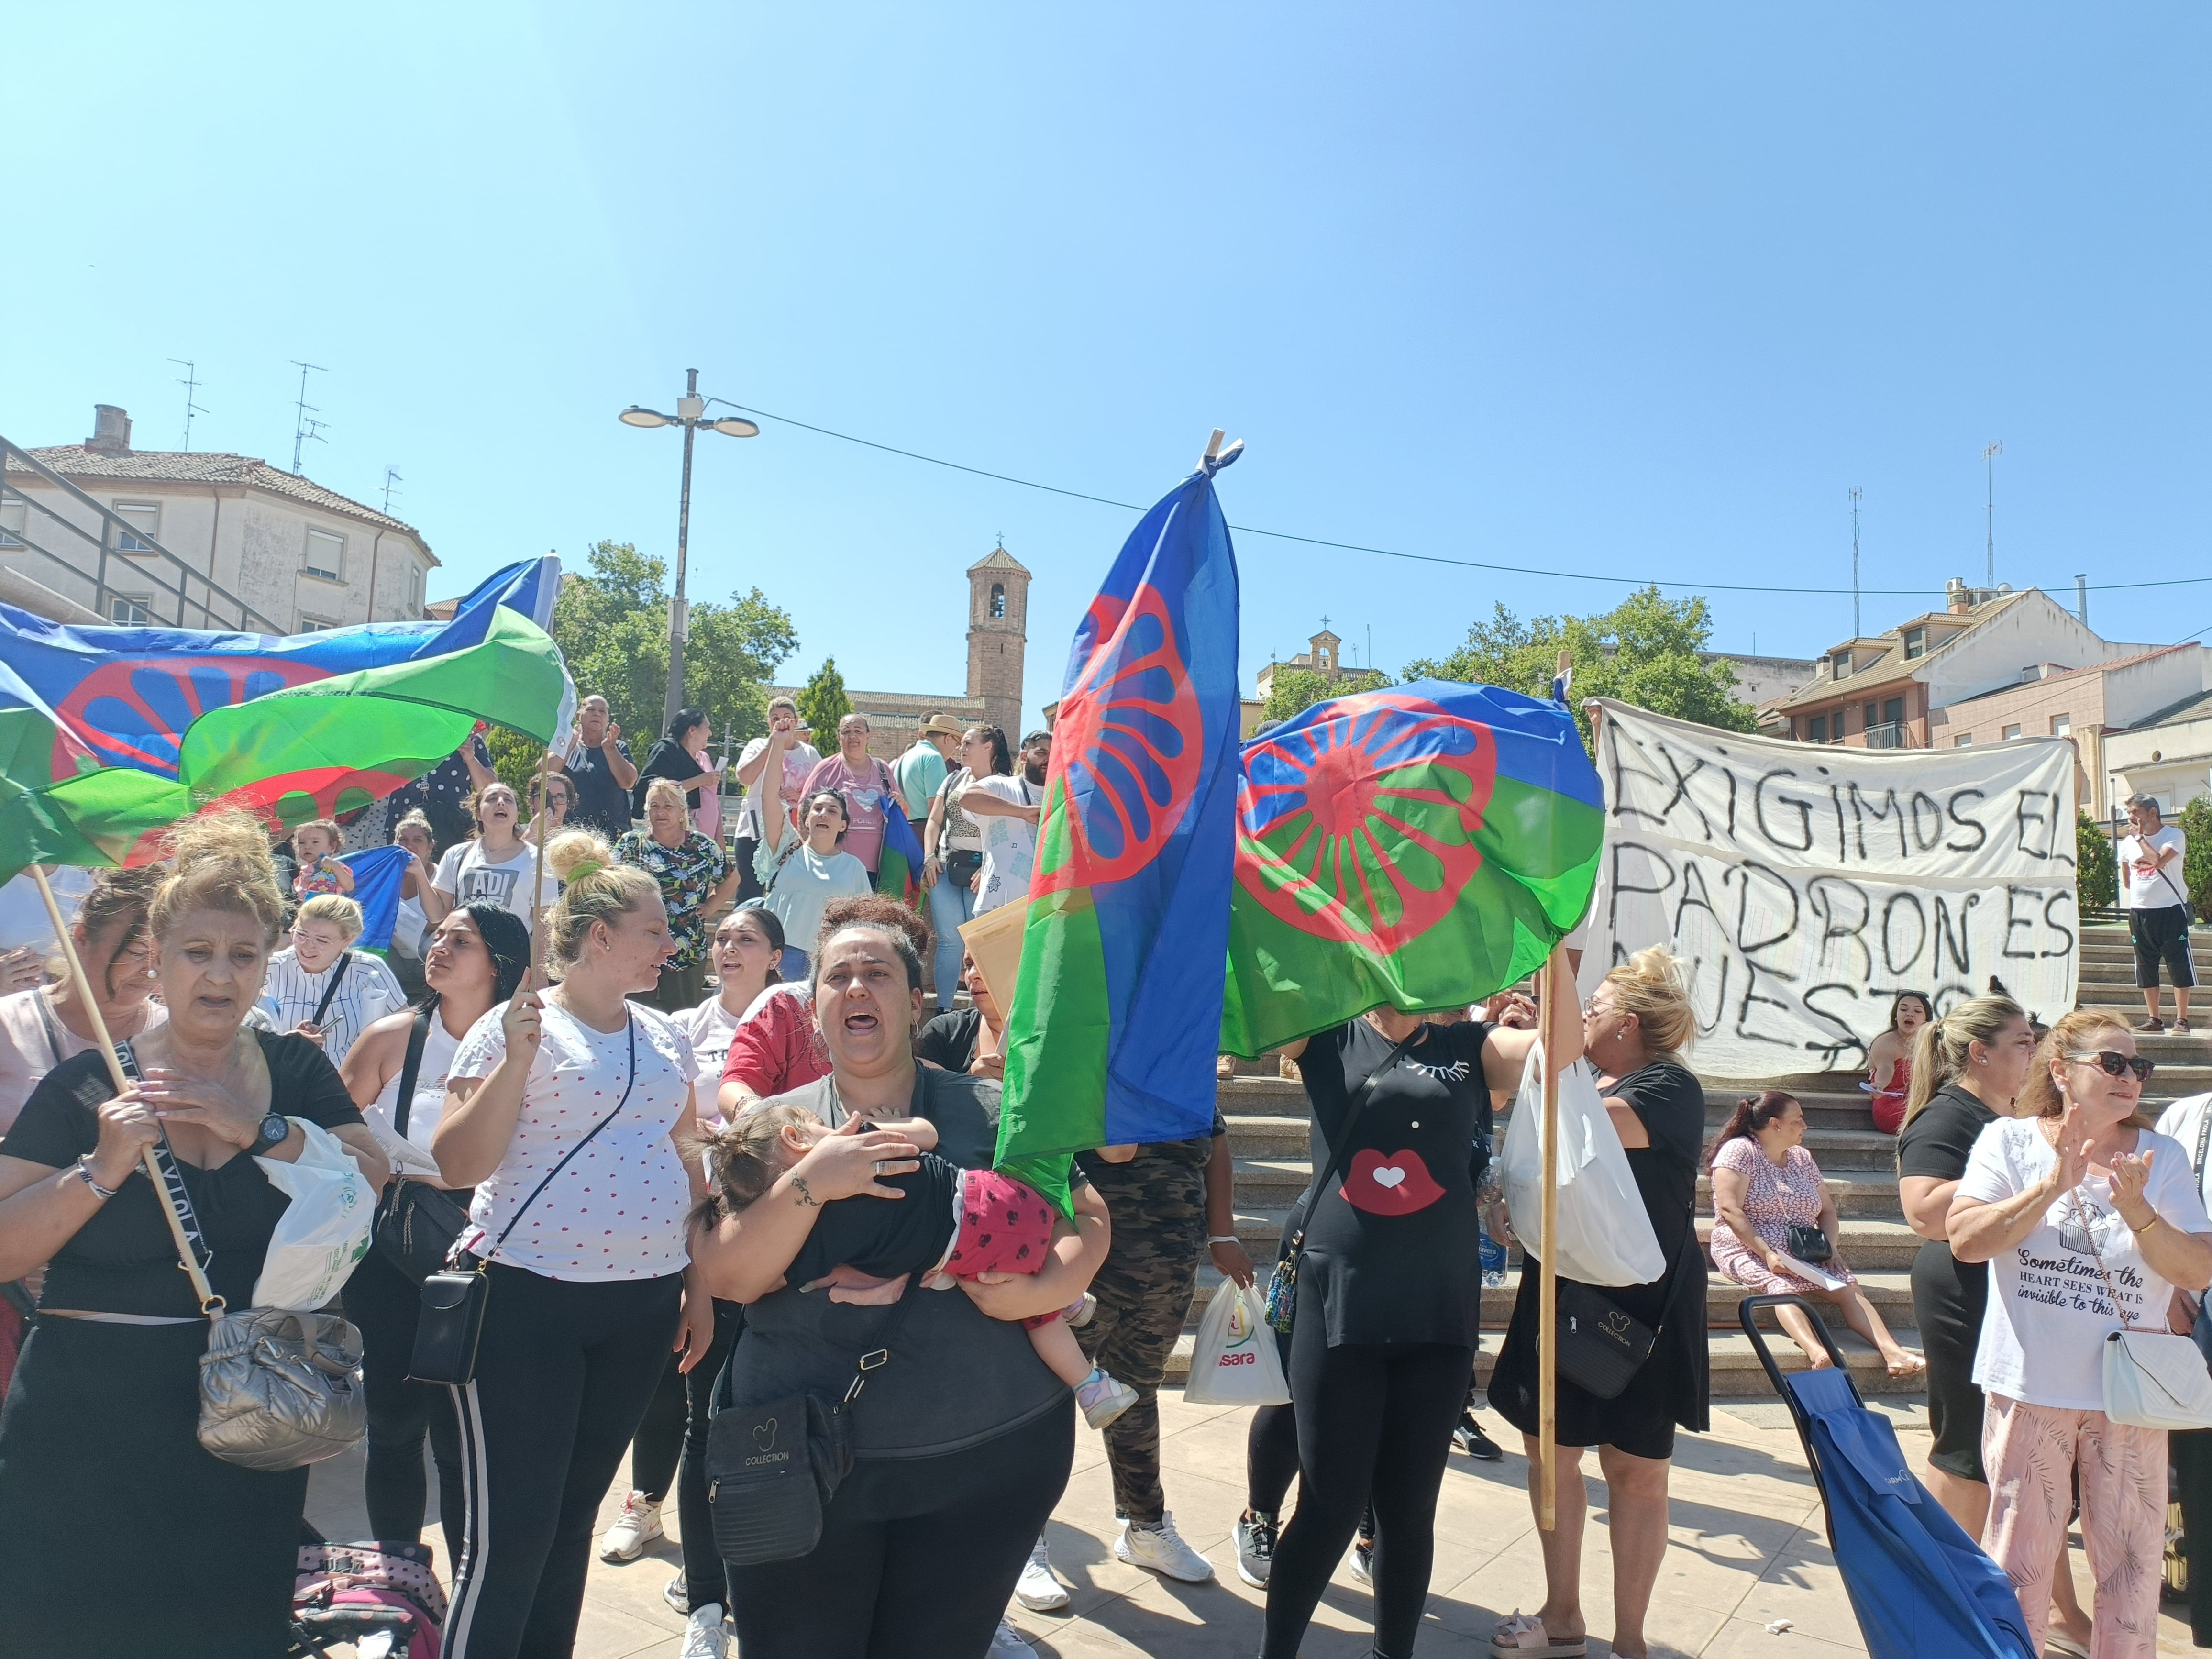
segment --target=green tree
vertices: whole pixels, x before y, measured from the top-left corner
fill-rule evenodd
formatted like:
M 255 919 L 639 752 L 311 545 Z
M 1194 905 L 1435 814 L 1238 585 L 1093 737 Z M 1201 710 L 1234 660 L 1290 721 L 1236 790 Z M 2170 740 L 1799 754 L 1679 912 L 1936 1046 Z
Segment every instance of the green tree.
M 1547 696 L 1560 649 L 1568 651 L 1575 672 L 1571 696 L 1586 745 L 1591 736 L 1583 700 L 1598 696 L 1722 730 L 1747 732 L 1756 729 L 1755 711 L 1736 694 L 1735 670 L 1728 663 L 1699 657 L 1713 629 L 1707 601 L 1702 597 L 1668 600 L 1654 586 L 1637 591 L 1610 611 L 1588 617 L 1544 617 L 1524 622 L 1498 603 L 1490 620 L 1472 624 L 1466 644 L 1443 659 L 1416 660 L 1403 670 L 1406 680 L 1425 678 L 1492 685 L 1540 697 Z
M 550 630 L 563 653 L 580 695 L 602 694 L 638 753 L 660 733 L 667 675 L 668 599 L 664 561 L 639 554 L 633 544 L 601 541 L 588 554 L 590 574 L 564 580 Z M 705 709 L 717 734 L 739 740 L 764 732 L 768 687 L 779 666 L 798 647 L 790 617 L 755 587 L 721 604 L 705 602 L 691 606 L 682 702 Z
M 1348 673 L 1335 680 L 1312 670 L 1278 667 L 1271 677 L 1269 693 L 1265 706 L 1264 719 L 1273 721 L 1286 720 L 1313 705 L 1334 696 L 1379 689 L 1390 682 L 1380 672 Z
M 2077 811 L 2077 903 L 2081 912 L 2109 911 L 2118 904 L 2116 852 L 2113 842 L 2100 822 L 2087 812 Z
M 2212 799 L 2201 796 L 2186 804 L 2175 821 L 2188 841 L 2184 862 L 2183 884 L 2200 921 L 2212 919 Z
M 844 683 L 832 657 L 827 658 L 794 700 L 802 720 L 812 729 L 816 747 L 826 755 L 836 746 L 838 724 L 852 709 Z

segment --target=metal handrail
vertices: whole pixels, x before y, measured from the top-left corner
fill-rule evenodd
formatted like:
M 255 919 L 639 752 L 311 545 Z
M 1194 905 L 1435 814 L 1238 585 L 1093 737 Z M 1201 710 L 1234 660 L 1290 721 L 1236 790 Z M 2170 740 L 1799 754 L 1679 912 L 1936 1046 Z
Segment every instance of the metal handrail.
M 198 611 L 200 626 L 281 636 L 286 630 L 219 584 L 10 441 L 0 435 L 0 502 L 17 501 L 26 503 L 26 522 L 22 531 L 6 532 L 18 546 L 0 548 L 0 554 L 27 550 L 82 582 L 88 576 L 94 590 L 91 609 L 106 617 L 112 616 L 114 599 L 135 599 L 136 595 L 111 586 L 107 579 L 110 556 L 129 558 L 135 582 L 148 583 L 174 600 L 173 626 L 187 627 L 187 611 Z M 88 544 L 94 540 L 90 532 L 13 486 L 8 476 L 19 466 L 89 510 L 100 520 L 97 565 L 91 572 L 35 540 L 30 535 L 29 509 L 33 507 Z M 121 542 L 125 533 L 138 545 L 125 553 Z M 203 597 L 193 599 L 190 585 L 198 583 Z M 173 569 L 177 580 L 164 579 Z

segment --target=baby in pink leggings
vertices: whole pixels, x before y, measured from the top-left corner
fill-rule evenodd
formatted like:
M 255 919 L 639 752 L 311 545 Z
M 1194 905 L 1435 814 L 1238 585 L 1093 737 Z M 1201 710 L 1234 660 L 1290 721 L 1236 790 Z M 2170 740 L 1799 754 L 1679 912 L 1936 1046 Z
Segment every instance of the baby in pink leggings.
M 915 1273 L 933 1289 L 989 1273 L 1036 1273 L 1043 1267 L 1066 1222 L 1054 1205 L 1030 1186 L 993 1170 L 966 1170 L 935 1154 L 936 1126 L 921 1119 L 853 1123 L 848 1130 L 897 1132 L 921 1149 L 917 1170 L 879 1180 L 905 1194 L 904 1201 L 890 1201 L 863 1194 L 827 1203 L 781 1282 L 812 1289 L 841 1266 L 879 1280 Z M 812 1113 L 793 1103 L 761 1106 L 706 1138 L 714 1194 L 706 1206 L 715 1215 L 739 1211 L 762 1196 L 823 1137 L 833 1133 Z M 1089 1363 L 1070 1327 L 1088 1319 L 1092 1304 L 1088 1294 L 1066 1310 L 1023 1320 L 1036 1352 L 1055 1375 L 1072 1387 L 1091 1426 L 1103 1429 L 1137 1401 L 1135 1390 Z

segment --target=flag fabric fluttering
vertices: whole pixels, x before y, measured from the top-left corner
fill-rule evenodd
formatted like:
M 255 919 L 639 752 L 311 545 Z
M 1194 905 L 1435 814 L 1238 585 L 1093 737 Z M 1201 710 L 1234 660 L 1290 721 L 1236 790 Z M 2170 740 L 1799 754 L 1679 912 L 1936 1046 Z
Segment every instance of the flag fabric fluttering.
M 573 708 L 573 690 L 555 642 L 508 594 L 537 599 L 547 586 L 537 561 L 504 571 L 477 589 L 447 624 L 380 624 L 293 639 L 131 629 L 60 629 L 0 606 L 0 644 L 9 672 L 0 675 L 0 879 L 32 862 L 129 865 L 156 857 L 161 831 L 195 812 L 239 806 L 284 827 L 365 806 L 436 764 L 465 741 L 480 716 L 551 743 Z M 301 662 L 290 647 L 350 636 L 368 665 L 344 667 L 345 655 L 325 653 Z M 64 687 L 64 706 L 56 706 L 38 679 Z M 291 677 L 264 670 L 270 661 L 292 664 Z M 169 643 L 149 653 L 147 634 L 162 635 Z
M 1601 784 L 1567 706 L 1486 686 L 1421 681 L 1321 702 L 1244 745 L 1227 982 L 1219 1037 L 1224 1051 L 1251 1057 L 1382 1005 L 1411 1012 L 1467 1006 L 1531 974 L 1586 913 L 1595 879 L 1604 825 Z
M 920 881 L 925 860 L 922 847 L 902 806 L 892 793 L 884 793 L 885 823 L 878 873 L 877 890 L 919 908 L 925 899 Z
M 354 944 L 360 948 L 382 953 L 389 949 L 396 923 L 404 878 L 415 855 L 404 847 L 395 845 L 367 848 L 343 856 L 341 860 L 352 872 L 356 881 L 351 895 L 363 912 L 363 928 Z
M 1238 760 L 1238 579 L 1229 529 L 1215 495 L 1211 459 L 1154 506 L 1128 538 L 1076 633 L 1054 727 L 1018 982 L 1008 1016 L 998 1162 L 1066 1205 L 1066 1153 L 1103 1145 L 1180 1139 L 1208 1134 L 1214 1114 L 1214 1038 L 1222 1000 Z

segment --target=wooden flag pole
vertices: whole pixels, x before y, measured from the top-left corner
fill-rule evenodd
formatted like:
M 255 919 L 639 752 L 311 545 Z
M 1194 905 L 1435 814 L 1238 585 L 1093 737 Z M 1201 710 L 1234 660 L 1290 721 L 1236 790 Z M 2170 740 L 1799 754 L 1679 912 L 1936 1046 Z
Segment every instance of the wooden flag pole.
M 34 862 L 28 866 L 49 915 L 77 994 L 86 1011 L 112 1082 L 118 1094 L 131 1086 L 65 921 L 41 866 Z M 205 1312 L 221 1306 L 201 1267 L 149 1144 L 142 1149 L 141 1164 L 159 1199 L 182 1265 Z
M 1558 1065 L 1549 1041 L 1544 1047 L 1540 1239 L 1539 1413 L 1540 1478 L 1537 1495 L 1538 1526 L 1547 1533 L 1556 1528 L 1556 1413 L 1557 1357 L 1556 1232 L 1558 1112 Z M 1546 966 L 1540 1014 L 1543 1035 L 1548 1040 L 1554 1030 L 1559 1001 L 1567 984 L 1564 946 L 1555 945 Z
M 551 836 L 547 823 L 546 788 L 550 750 L 538 763 L 536 792 L 538 799 L 537 830 L 534 864 L 532 935 L 532 959 L 533 965 L 543 967 L 544 940 L 539 931 L 544 921 L 543 895 L 545 846 Z

